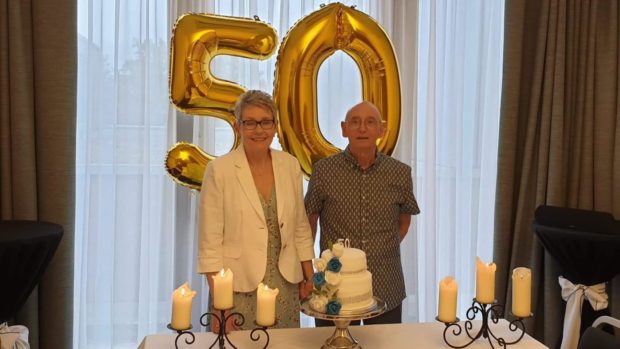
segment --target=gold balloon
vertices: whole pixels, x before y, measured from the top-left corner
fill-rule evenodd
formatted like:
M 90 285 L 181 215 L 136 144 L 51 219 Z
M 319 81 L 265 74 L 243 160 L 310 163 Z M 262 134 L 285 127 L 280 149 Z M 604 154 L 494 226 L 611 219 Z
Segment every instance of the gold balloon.
M 179 142 L 172 147 L 168 152 L 166 157 L 165 164 L 167 171 L 177 183 L 193 189 L 200 190 L 207 163 L 215 157 L 204 152 L 198 147 L 192 144 L 183 142 Z
M 351 56 L 360 69 L 362 80 L 362 92 L 364 100 L 373 102 L 380 111 L 386 124 L 386 135 L 378 141 L 378 149 L 387 154 L 392 154 L 399 135 L 401 102 L 399 72 L 393 47 L 387 35 L 375 20 L 366 14 L 339 3 L 333 3 L 314 12 L 299 21 L 289 30 L 278 52 L 275 79 L 274 98 L 279 109 L 280 121 L 278 129 L 279 138 L 283 148 L 298 159 L 306 175 L 310 175 L 313 163 L 324 157 L 337 153 L 339 150 L 322 136 L 319 128 L 317 114 L 317 82 L 319 68 L 324 61 L 337 50 L 341 50 Z
M 380 26 L 368 15 L 339 3 L 335 3 L 324 7 L 299 21 L 290 30 L 278 52 L 273 95 L 279 110 L 278 135 L 283 148 L 298 159 L 306 175 L 310 176 L 313 162 L 340 151 L 322 136 L 318 123 L 316 98 L 318 71 L 322 62 L 337 50 L 342 50 L 354 59 L 361 72 L 363 97 L 378 107 L 386 124 L 386 134 L 378 143 L 379 150 L 390 155 L 396 145 L 400 123 L 400 83 L 397 62 L 391 42 Z M 278 40 L 274 28 L 256 19 L 200 14 L 187 14 L 178 19 L 173 31 L 170 58 L 170 97 L 173 104 L 186 114 L 215 117 L 225 121 L 232 126 L 234 122 L 233 108 L 235 102 L 245 89 L 237 84 L 216 78 L 210 71 L 211 60 L 217 55 L 224 54 L 256 59 L 267 59 L 275 50 Z M 206 164 L 216 157 L 189 143 L 178 143 L 169 150 L 166 160 L 167 171 L 177 183 L 193 189 L 200 189 Z M 239 145 L 239 136 L 235 133 L 233 149 Z
M 212 74 L 210 67 L 212 59 L 218 55 L 231 55 L 254 59 L 264 60 L 274 53 L 278 42 L 278 38 L 274 28 L 256 19 L 203 14 L 187 14 L 179 17 L 173 30 L 170 55 L 170 65 L 169 88 L 171 101 L 178 109 L 187 114 L 214 117 L 224 120 L 232 127 L 235 119 L 233 111 L 235 102 L 246 89 L 235 83 L 219 79 Z M 178 183 L 194 189 L 200 189 L 202 177 L 195 177 L 200 172 L 204 173 L 206 164 L 215 157 L 193 145 L 184 143 L 176 144 L 168 153 L 166 163 L 167 170 Z M 235 138 L 232 149 L 239 145 L 239 135 L 235 133 Z M 189 151 L 191 161 L 181 158 Z M 188 171 L 189 176 L 183 175 L 183 170 Z M 200 169 L 194 168 L 201 165 Z

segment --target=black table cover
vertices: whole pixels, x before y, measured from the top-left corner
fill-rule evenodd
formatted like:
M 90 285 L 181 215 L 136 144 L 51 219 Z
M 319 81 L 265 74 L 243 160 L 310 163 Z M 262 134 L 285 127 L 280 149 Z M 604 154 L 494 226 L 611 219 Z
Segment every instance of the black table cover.
M 58 246 L 63 233 L 63 228 L 59 225 L 47 222 L 29 221 L 0 221 L 0 323 L 7 321 L 15 316 L 15 314 L 23 304 L 39 281 Z
M 559 263 L 562 275 L 574 284 L 582 284 L 588 286 L 610 281 L 620 272 L 620 222 L 615 220 L 610 213 L 549 206 L 540 206 L 535 213 L 534 229 L 543 246 L 554 259 Z M 609 315 L 609 309 L 594 311 L 589 302 L 585 301 L 582 310 L 581 334 L 600 315 Z

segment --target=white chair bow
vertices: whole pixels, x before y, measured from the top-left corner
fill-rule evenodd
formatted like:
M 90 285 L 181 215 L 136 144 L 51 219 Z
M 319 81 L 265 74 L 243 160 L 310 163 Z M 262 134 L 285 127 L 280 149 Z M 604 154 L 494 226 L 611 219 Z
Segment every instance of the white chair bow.
M 563 334 L 561 349 L 576 349 L 579 341 L 580 333 L 582 307 L 584 298 L 588 300 L 594 310 L 598 311 L 607 308 L 608 304 L 608 296 L 606 292 L 605 283 L 595 284 L 597 285 L 587 286 L 579 284 L 575 285 L 570 281 L 560 276 L 559 283 L 562 288 L 561 293 L 563 299 L 567 302 L 564 319 Z
M 18 325 L 12 326 L 8 326 L 7 323 L 2 323 L 0 326 L 0 349 L 29 349 L 28 337 L 29 331 L 25 326 Z

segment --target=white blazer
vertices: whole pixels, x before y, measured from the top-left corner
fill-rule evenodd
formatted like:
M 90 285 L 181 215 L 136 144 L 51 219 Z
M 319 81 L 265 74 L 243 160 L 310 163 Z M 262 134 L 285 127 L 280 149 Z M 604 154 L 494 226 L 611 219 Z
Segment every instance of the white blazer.
M 235 150 L 210 162 L 207 166 L 200 194 L 198 245 L 198 273 L 217 272 L 224 268 L 230 268 L 234 275 L 233 290 L 239 292 L 249 292 L 255 290 L 264 277 L 267 259 L 268 230 L 259 197 L 243 147 L 241 146 Z M 302 175 L 298 161 L 291 154 L 271 149 L 276 194 L 278 219 L 281 237 L 281 246 L 278 267 L 283 277 L 292 284 L 304 280 L 300 262 L 314 258 L 313 241 L 303 202 Z

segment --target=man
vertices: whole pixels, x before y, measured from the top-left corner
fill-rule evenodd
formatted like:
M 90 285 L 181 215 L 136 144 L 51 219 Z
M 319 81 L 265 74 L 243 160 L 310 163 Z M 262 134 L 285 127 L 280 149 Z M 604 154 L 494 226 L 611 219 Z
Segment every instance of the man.
M 327 249 L 329 241 L 334 242 L 339 238 L 349 238 L 352 246 L 366 251 L 368 262 L 368 267 L 373 276 L 373 294 L 387 302 L 387 311 L 376 318 L 364 320 L 364 324 L 391 323 L 401 323 L 402 302 L 406 296 L 400 254 L 400 243 L 407 233 L 411 220 L 411 216 L 420 212 L 412 190 L 411 167 L 377 151 L 376 141 L 386 133 L 378 110 L 371 102 L 361 102 L 350 109 L 341 125 L 343 136 L 349 139 L 348 147 L 342 152 L 317 162 L 314 167 L 305 198 L 305 205 L 314 236 L 316 236 L 317 222 L 320 218 L 321 235 L 320 240 L 321 251 Z M 317 326 L 332 326 L 332 321 L 316 320 Z

